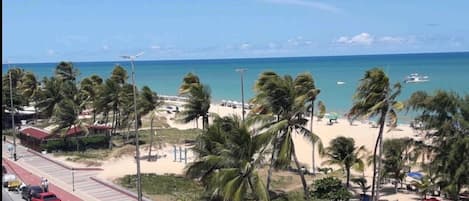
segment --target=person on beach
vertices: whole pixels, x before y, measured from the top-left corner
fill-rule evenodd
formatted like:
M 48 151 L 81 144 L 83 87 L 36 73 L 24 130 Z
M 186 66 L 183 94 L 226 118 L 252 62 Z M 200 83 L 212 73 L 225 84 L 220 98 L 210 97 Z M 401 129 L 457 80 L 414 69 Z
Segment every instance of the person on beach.
M 41 178 L 40 185 L 43 190 L 44 192 L 45 190 L 45 177 L 40 176 L 42 177 Z

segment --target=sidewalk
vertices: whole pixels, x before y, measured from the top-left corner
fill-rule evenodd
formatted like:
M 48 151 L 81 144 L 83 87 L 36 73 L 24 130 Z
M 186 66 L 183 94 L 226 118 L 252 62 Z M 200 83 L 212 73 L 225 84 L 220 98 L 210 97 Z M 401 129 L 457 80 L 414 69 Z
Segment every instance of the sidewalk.
M 136 193 L 129 191 L 110 182 L 97 179 L 96 176 L 100 170 L 99 168 L 73 168 L 56 161 L 51 157 L 36 152 L 28 149 L 20 145 L 17 145 L 17 150 L 18 160 L 15 162 L 9 159 L 6 146 L 9 142 L 3 142 L 2 156 L 4 163 L 6 162 L 12 166 L 17 171 L 24 171 L 20 173 L 26 177 L 25 181 L 36 184 L 39 183 L 39 177 L 42 176 L 46 177 L 52 185 L 60 186 L 60 189 L 65 193 L 75 195 L 78 199 L 76 200 L 97 201 L 130 201 L 137 200 Z M 74 198 L 68 198 L 63 201 L 69 200 L 74 201 Z M 51 192 L 55 192 L 53 188 L 51 188 Z
M 11 172 L 18 176 L 25 184 L 39 185 L 40 183 L 40 177 L 28 171 L 16 164 L 12 161 L 9 159 L 4 158 L 6 157 L 2 157 L 2 164 L 6 167 L 8 172 Z M 51 183 L 49 186 L 49 190 L 55 194 L 63 201 L 81 201 L 83 200 L 78 197 L 68 192 Z

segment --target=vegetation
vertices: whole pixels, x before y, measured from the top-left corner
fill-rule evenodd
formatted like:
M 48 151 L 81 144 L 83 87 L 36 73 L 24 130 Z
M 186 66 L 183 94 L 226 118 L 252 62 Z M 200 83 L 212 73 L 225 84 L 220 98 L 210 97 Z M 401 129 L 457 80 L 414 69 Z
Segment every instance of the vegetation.
M 469 93 L 462 98 L 453 92 L 441 91 L 437 91 L 432 95 L 422 91 L 419 91 L 412 94 L 408 102 L 408 108 L 422 113 L 415 120 L 423 122 L 423 129 L 426 130 L 426 137 L 431 139 L 434 143 L 430 145 L 433 153 L 433 159 L 429 164 L 428 170 L 432 170 L 440 179 L 436 183 L 454 200 L 459 200 L 458 195 L 463 187 L 469 185 L 469 157 L 466 156 L 469 151 Z
M 196 120 L 197 129 L 198 127 L 198 119 L 202 116 L 203 127 L 204 131 L 208 126 L 208 122 L 210 103 L 211 95 L 211 91 L 209 85 L 203 85 L 200 81 L 197 75 L 190 73 L 188 73 L 184 78 L 181 86 L 179 90 L 180 94 L 189 98 L 187 103 L 184 106 L 185 110 L 178 114 L 181 122 L 187 123 L 193 120 Z
M 203 189 L 200 184 L 190 179 L 185 178 L 180 176 L 172 175 L 143 174 L 141 176 L 142 185 L 142 189 L 143 193 L 152 197 L 155 195 L 169 195 L 172 199 L 170 200 L 201 200 Z M 136 175 L 127 175 L 117 179 L 117 183 L 127 188 L 135 190 L 136 182 Z
M 405 168 L 406 167 L 405 163 L 407 158 L 406 151 L 411 144 L 411 140 L 407 138 L 401 138 L 397 139 L 386 139 L 383 146 L 384 150 L 383 166 L 384 176 L 390 177 L 394 179 L 395 190 L 397 194 L 398 183 L 402 183 L 402 181 L 406 175 Z
M 314 197 L 320 199 L 330 200 L 337 201 L 345 201 L 349 200 L 352 196 L 352 194 L 344 187 L 343 187 L 341 182 L 339 179 L 332 177 L 327 177 L 322 179 L 316 180 L 313 186 L 313 190 L 311 192 L 312 197 Z
M 390 127 L 395 127 L 397 124 L 397 110 L 403 109 L 403 104 L 395 100 L 400 93 L 401 89 L 401 85 L 397 83 L 392 87 L 390 86 L 389 79 L 382 69 L 374 68 L 373 69 L 366 71 L 364 76 L 361 80 L 354 96 L 354 102 L 352 107 L 349 112 L 349 118 L 354 119 L 361 116 L 370 117 L 379 117 L 379 129 L 373 153 L 373 169 L 372 192 L 372 199 L 375 200 L 375 195 L 379 197 L 379 193 L 375 193 L 375 189 L 379 189 L 381 166 L 383 135 L 386 118 L 389 118 L 391 123 Z
M 294 131 L 311 140 L 312 143 L 320 143 L 320 138 L 305 127 L 308 120 L 304 117 L 307 110 L 307 105 L 312 99 L 312 94 L 315 89 L 313 84 L 312 77 L 306 74 L 301 74 L 294 79 L 288 75 L 282 77 L 273 72 L 263 72 L 259 77 L 255 85 L 256 95 L 252 101 L 256 105 L 249 117 L 253 122 L 260 122 L 262 126 L 258 129 L 265 131 L 262 134 L 268 136 L 270 145 L 272 146 L 271 158 L 267 181 L 267 191 L 270 187 L 271 176 L 273 168 L 284 168 L 290 165 L 293 159 L 302 182 L 305 198 L 309 199 L 308 187 L 305 178 L 297 157 L 294 144 L 292 137 Z
M 347 188 L 349 187 L 350 175 L 351 168 L 354 166 L 359 167 L 358 169 L 363 169 L 364 164 L 364 160 L 366 151 L 364 146 L 356 147 L 353 138 L 348 138 L 340 136 L 334 139 L 330 142 L 330 146 L 325 149 L 325 156 L 329 159 L 325 161 L 324 160 L 323 164 L 330 164 L 328 165 L 336 164 L 342 167 L 342 168 L 346 173 L 346 184 Z
M 264 135 L 255 135 L 254 137 L 245 125 L 240 123 L 238 117 L 227 117 L 223 118 L 216 118 L 213 125 L 208 128 L 208 130 L 198 137 L 193 150 L 199 156 L 197 160 L 188 165 L 186 175 L 191 178 L 196 178 L 200 180 L 204 186 L 204 198 L 208 200 L 216 200 L 220 199 L 238 201 L 249 199 L 262 200 L 269 200 L 269 195 L 263 183 L 256 170 L 260 165 L 263 159 L 264 146 L 266 139 Z
M 42 125 L 57 125 L 55 132 L 64 138 L 49 141 L 43 148 L 50 150 L 57 149 L 77 151 L 62 153 L 73 161 L 87 161 L 91 163 L 109 157 L 117 157 L 134 153 L 136 147 L 129 145 L 134 138 L 130 131 L 133 125 L 143 126 L 144 115 L 149 116 L 150 130 L 140 131 L 143 143 L 150 144 L 150 157 L 153 144 L 195 142 L 194 151 L 199 155 L 198 159 L 187 167 L 187 176 L 201 182 L 170 175 L 144 175 L 144 189 L 146 194 L 165 194 L 183 200 L 213 200 L 220 199 L 243 200 L 269 200 L 269 190 L 272 186 L 279 188 L 290 181 L 291 177 L 279 177 L 272 179 L 273 169 L 286 169 L 295 165 L 303 188 L 302 192 L 289 192 L 275 200 L 296 200 L 303 196 L 307 199 L 346 200 L 351 196 L 338 179 L 330 178 L 317 180 L 311 191 L 301 169 L 305 166 L 298 161 L 292 134 L 298 133 L 312 142 L 313 149 L 312 167 L 315 172 L 314 151 L 323 151 L 319 136 L 314 134 L 312 124 L 307 128 L 308 117 L 313 121 L 315 101 L 320 93 L 311 74 L 303 73 L 295 77 L 289 75 L 281 76 L 273 72 L 262 72 L 255 83 L 255 97 L 250 101 L 255 105 L 245 122 L 241 123 L 238 118 L 215 118 L 213 125 L 208 124 L 211 93 L 209 86 L 203 84 L 197 75 L 189 73 L 184 77 L 178 92 L 189 100 L 177 118 L 185 122 L 202 119 L 203 129 L 180 130 L 176 129 L 164 129 L 168 125 L 154 113 L 160 104 L 157 93 L 146 86 L 136 90 L 138 112 L 134 111 L 134 86 L 127 82 L 128 76 L 124 67 L 116 65 L 109 78 L 105 79 L 95 75 L 78 80 L 79 72 L 71 62 L 61 62 L 55 68 L 54 75 L 40 80 L 32 73 L 17 67 L 9 69 L 2 77 L 2 116 L 8 110 L 12 110 L 9 100 L 11 91 L 15 109 L 30 105 L 34 106 L 40 118 L 49 120 Z M 378 118 L 379 129 L 372 157 L 374 173 L 371 187 L 372 199 L 376 199 L 382 175 L 401 182 L 408 168 L 421 157 L 420 167 L 425 171 L 425 178 L 420 182 L 414 183 L 424 192 L 436 188 L 441 189 L 454 200 L 458 200 L 458 194 L 469 185 L 469 95 L 461 96 L 453 92 L 437 91 L 432 94 L 421 91 L 415 92 L 406 103 L 407 109 L 419 113 L 414 121 L 422 123 L 421 131 L 425 133 L 426 140 L 418 141 L 402 139 L 383 140 L 385 123 L 392 129 L 397 123 L 397 112 L 405 106 L 396 100 L 401 90 L 400 84 L 391 85 L 387 76 L 381 69 L 374 68 L 366 71 L 357 88 L 348 117 L 353 120 L 358 117 Z M 369 187 L 364 178 L 350 179 L 350 171 L 354 168 L 363 169 L 363 147 L 356 147 L 352 139 L 340 137 L 333 140 L 325 152 L 329 159 L 326 164 L 339 164 L 348 176 L 345 183 L 349 187 L 349 180 L 359 185 L 365 195 Z M 66 137 L 71 130 L 87 135 L 87 126 L 98 120 L 112 126 L 111 131 L 104 136 Z M 266 160 L 269 164 L 266 186 L 258 173 L 258 169 L 266 165 Z M 77 118 L 84 110 L 94 113 L 91 123 Z M 129 175 L 121 179 L 122 185 L 133 188 L 135 182 L 133 176 Z M 318 121 L 325 113 L 324 103 L 320 101 L 315 105 L 318 109 Z M 109 150 L 97 149 L 105 145 Z M 113 145 L 118 145 L 112 152 Z M 318 169 L 326 171 L 330 168 Z

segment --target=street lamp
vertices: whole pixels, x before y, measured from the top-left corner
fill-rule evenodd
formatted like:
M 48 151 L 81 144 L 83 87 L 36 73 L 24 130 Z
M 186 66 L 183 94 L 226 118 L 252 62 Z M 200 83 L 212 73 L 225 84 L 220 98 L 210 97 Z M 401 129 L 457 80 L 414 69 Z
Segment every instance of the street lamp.
M 73 193 L 75 191 L 74 180 L 74 168 L 72 167 L 71 171 L 72 169 L 72 187 Z
M 133 100 L 134 104 L 135 122 L 134 121 L 135 125 L 136 145 L 136 153 L 137 173 L 137 183 L 138 201 L 142 201 L 141 179 L 140 170 L 140 159 L 139 144 L 138 125 L 137 110 L 136 91 L 135 76 L 134 63 L 134 59 L 144 54 L 144 52 L 139 53 L 139 54 L 131 56 L 120 56 L 125 59 L 129 59 L 131 63 L 132 72 L 133 92 L 134 97 Z
M 244 91 L 243 80 L 243 76 L 244 72 L 248 69 L 241 68 L 237 68 L 239 69 L 235 69 L 237 70 L 235 71 L 240 73 L 241 83 L 241 88 L 242 104 L 242 120 L 244 124 L 244 117 L 245 113 L 244 106 Z
M 12 79 L 11 74 L 12 72 L 9 64 L 7 60 L 9 75 L 10 95 L 10 99 L 11 109 L 10 113 L 11 113 L 12 130 L 13 138 L 13 147 L 14 149 L 13 154 L 13 158 L 15 162 L 17 160 L 16 147 L 16 131 L 15 133 L 16 126 L 15 128 L 14 113 L 15 111 L 13 101 L 13 94 Z

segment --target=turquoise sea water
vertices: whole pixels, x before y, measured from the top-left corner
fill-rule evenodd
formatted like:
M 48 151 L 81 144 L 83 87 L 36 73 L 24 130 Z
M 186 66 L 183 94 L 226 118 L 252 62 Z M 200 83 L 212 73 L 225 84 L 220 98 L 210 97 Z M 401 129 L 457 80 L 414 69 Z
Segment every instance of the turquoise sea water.
M 318 99 L 324 101 L 328 111 L 333 111 L 344 114 L 350 107 L 352 103 L 352 96 L 358 83 L 359 79 L 363 77 L 365 71 L 374 67 L 380 67 L 385 70 L 393 83 L 402 81 L 408 74 L 415 73 L 429 76 L 430 81 L 422 83 L 403 84 L 403 89 L 399 99 L 404 100 L 408 98 L 413 91 L 424 90 L 432 92 L 438 89 L 452 90 L 462 94 L 469 93 L 469 51 L 461 53 L 439 53 L 351 56 L 306 57 L 284 58 L 229 59 L 205 60 L 144 61 L 135 61 L 136 77 L 136 82 L 139 87 L 147 85 L 159 94 L 170 95 L 177 95 L 177 90 L 181 83 L 183 76 L 189 72 L 197 73 L 203 83 L 208 84 L 211 88 L 214 101 L 229 100 L 241 101 L 240 80 L 240 74 L 235 71 L 236 68 L 243 68 L 247 69 L 244 75 L 245 100 L 251 99 L 254 93 L 252 89 L 255 81 L 261 72 L 271 70 L 283 75 L 288 74 L 294 76 L 302 72 L 311 72 L 316 82 L 316 87 L 322 89 Z M 130 75 L 131 69 L 129 61 L 112 61 L 110 62 L 74 62 L 74 66 L 80 71 L 80 79 L 95 74 L 107 79 L 114 67 L 118 63 L 126 67 Z M 10 64 L 11 67 L 18 66 L 35 73 L 40 78 L 53 75 L 54 70 L 57 63 L 29 63 L 27 64 Z M 345 85 L 337 85 L 337 81 L 344 81 Z M 2 73 L 8 67 L 3 64 Z

